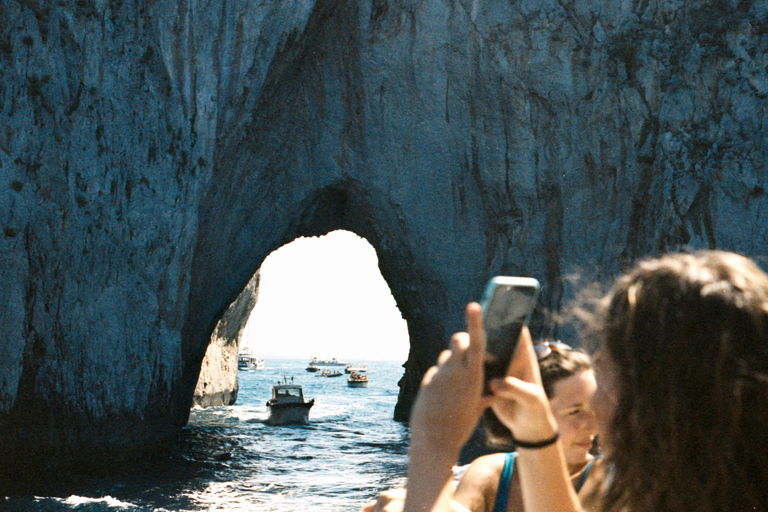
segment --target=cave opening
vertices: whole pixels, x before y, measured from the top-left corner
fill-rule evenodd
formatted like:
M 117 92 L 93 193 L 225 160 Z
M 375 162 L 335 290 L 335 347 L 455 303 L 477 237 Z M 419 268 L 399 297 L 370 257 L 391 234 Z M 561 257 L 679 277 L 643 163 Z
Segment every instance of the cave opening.
M 406 360 L 411 350 L 408 326 L 384 277 L 373 245 L 350 230 L 335 230 L 321 236 L 299 236 L 266 255 L 258 270 L 222 318 L 214 333 L 214 340 L 240 340 L 233 349 L 246 350 L 265 363 L 261 369 L 237 369 L 237 399 L 225 407 L 193 407 L 183 436 L 192 452 L 207 459 L 221 477 L 219 486 L 210 486 L 195 493 L 195 502 L 209 509 L 221 505 L 223 496 L 249 502 L 250 508 L 262 509 L 267 500 L 279 500 L 281 509 L 305 509 L 307 500 L 318 503 L 342 489 L 354 489 L 346 494 L 362 502 L 381 490 L 381 484 L 402 486 L 407 469 L 409 427 L 394 417 Z M 337 359 L 360 368 L 365 363 L 368 384 L 362 387 L 350 384 L 353 376 L 342 367 L 322 367 L 342 374 L 335 378 L 326 378 L 306 370 L 313 355 L 320 360 Z M 237 320 L 246 318 L 241 308 L 250 309 L 241 332 Z M 283 491 L 301 487 L 301 493 Z
M 337 230 L 320 237 L 300 237 L 274 251 L 264 260 L 259 271 L 258 298 L 243 332 L 239 347 L 246 347 L 263 359 L 290 359 L 315 357 L 353 362 L 368 361 L 395 361 L 402 364 L 407 359 L 410 344 L 407 325 L 378 266 L 378 261 L 374 248 L 363 238 L 349 231 Z
M 327 422 L 342 415 L 361 428 L 367 428 L 361 419 L 375 415 L 392 418 L 410 345 L 407 325 L 379 268 L 375 248 L 365 239 L 347 230 L 336 230 L 318 237 L 299 237 L 275 250 L 266 257 L 252 282 L 257 282 L 256 301 L 239 338 L 239 352 L 261 360 L 260 371 L 238 371 L 238 406 L 261 409 L 271 386 L 284 381 L 301 385 L 305 395 L 317 401 L 309 415 L 311 421 Z M 311 370 L 309 362 L 314 359 L 318 361 L 316 370 Z M 340 366 L 326 366 L 322 362 L 338 361 Z M 352 380 L 361 378 L 365 380 L 364 385 Z
M 201 269 L 195 285 L 184 341 L 188 351 L 189 384 L 195 379 L 192 406 L 232 405 L 239 400 L 237 361 L 239 346 L 246 346 L 269 367 L 269 358 L 277 356 L 273 350 L 291 345 L 291 356 L 308 362 L 311 357 L 348 359 L 397 359 L 397 401 L 394 407 L 394 420 L 407 421 L 412 401 L 424 370 L 420 361 L 433 361 L 443 344 L 444 328 L 437 317 L 428 313 L 436 308 L 445 310 L 445 294 L 432 272 L 419 263 L 400 209 L 378 190 L 366 188 L 355 180 L 345 179 L 317 190 L 300 201 L 293 215 L 252 218 L 257 225 L 247 228 L 224 224 L 215 230 L 219 239 L 235 237 L 227 252 L 202 251 L 198 262 Z M 373 284 L 354 272 L 363 257 L 356 256 L 352 250 L 345 250 L 330 259 L 335 264 L 337 276 L 347 276 L 359 288 L 343 289 L 340 278 L 331 277 L 331 264 L 312 266 L 319 248 L 305 249 L 306 259 L 293 265 L 287 273 L 302 278 L 300 285 L 276 286 L 283 293 L 301 293 L 275 314 L 265 314 L 265 318 L 248 326 L 251 313 L 258 317 L 268 304 L 269 284 L 261 283 L 271 255 L 290 250 L 292 243 L 322 243 L 337 236 L 354 238 L 368 251 Z M 325 291 L 308 304 L 299 305 L 299 299 L 316 290 Z M 376 288 L 387 304 L 366 299 Z M 201 239 L 201 248 L 217 243 L 214 239 Z M 346 343 L 344 351 L 332 345 L 336 341 Z M 312 284 L 312 278 L 325 278 L 324 284 Z M 341 293 L 341 298 L 330 300 L 330 292 Z M 321 342 L 319 332 L 334 336 Z M 257 334 L 252 331 L 266 330 L 271 325 L 272 332 Z M 392 316 L 387 320 L 375 315 L 382 313 Z M 292 341 L 285 336 L 285 331 L 292 331 Z M 299 343 L 312 343 L 312 348 L 302 347 Z M 189 402 L 179 404 L 187 411 Z

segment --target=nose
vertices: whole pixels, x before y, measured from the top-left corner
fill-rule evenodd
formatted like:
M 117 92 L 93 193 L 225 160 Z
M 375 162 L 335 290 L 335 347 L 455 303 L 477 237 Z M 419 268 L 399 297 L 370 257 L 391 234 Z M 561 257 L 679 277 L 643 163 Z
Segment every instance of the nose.
M 580 415 L 578 428 L 584 431 L 588 431 L 593 435 L 597 433 L 597 423 L 596 416 L 593 410 L 587 409 Z

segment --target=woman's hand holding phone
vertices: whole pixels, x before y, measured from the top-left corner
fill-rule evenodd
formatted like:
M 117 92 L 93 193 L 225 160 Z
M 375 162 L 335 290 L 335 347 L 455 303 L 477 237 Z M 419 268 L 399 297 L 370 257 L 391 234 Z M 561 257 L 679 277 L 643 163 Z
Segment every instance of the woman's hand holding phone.
M 501 422 L 510 429 L 516 439 L 534 442 L 552 437 L 557 432 L 557 424 L 549 406 L 549 402 L 543 389 L 536 355 L 528 328 L 523 327 L 515 354 L 506 377 L 491 380 L 488 385 L 493 394 L 492 409 Z
M 485 336 L 481 309 L 477 303 L 470 303 L 466 309 L 468 332 L 455 333 L 451 341 L 451 349 L 440 354 L 437 365 L 429 369 L 425 375 L 411 417 L 411 444 L 426 447 L 434 453 L 439 452 L 456 456 L 475 428 L 484 409 L 491 407 L 500 419 L 518 439 L 536 440 L 556 431 L 556 424 L 543 389 L 537 360 L 528 328 L 523 326 L 517 347 L 506 377 L 493 379 L 489 383 L 493 395 L 483 395 L 484 380 Z
M 534 441 L 551 436 L 557 428 L 541 383 L 537 360 L 528 329 L 524 327 L 512 362 L 505 378 L 491 379 L 490 384 L 491 396 L 483 395 L 484 382 L 485 340 L 481 306 L 472 302 L 466 309 L 468 332 L 454 334 L 450 349 L 440 355 L 437 365 L 426 373 L 411 415 L 411 443 L 409 456 L 408 487 L 403 512 L 434 510 L 452 510 L 451 469 L 463 445 L 469 438 L 485 408 L 492 407 L 499 417 L 519 439 Z M 545 474 L 545 478 L 526 478 L 521 482 L 526 509 L 535 512 L 546 510 L 579 511 L 578 500 L 570 483 L 562 451 L 557 442 L 555 450 L 524 450 L 519 463 L 530 468 L 528 476 Z

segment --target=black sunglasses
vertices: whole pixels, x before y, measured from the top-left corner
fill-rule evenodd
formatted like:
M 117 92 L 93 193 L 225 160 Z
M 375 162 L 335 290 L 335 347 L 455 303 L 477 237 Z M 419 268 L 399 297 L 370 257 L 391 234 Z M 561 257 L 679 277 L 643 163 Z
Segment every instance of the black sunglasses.
M 551 355 L 553 351 L 553 349 L 558 351 L 567 350 L 572 350 L 572 347 L 562 342 L 558 341 L 549 341 L 545 342 L 534 344 L 534 348 L 537 356 L 538 361 L 542 361 Z

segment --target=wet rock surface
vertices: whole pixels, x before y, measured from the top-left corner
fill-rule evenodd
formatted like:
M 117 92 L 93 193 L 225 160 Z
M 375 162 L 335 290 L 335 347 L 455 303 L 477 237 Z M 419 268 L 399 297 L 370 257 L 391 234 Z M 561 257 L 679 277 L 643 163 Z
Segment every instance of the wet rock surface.
M 0 0 L 0 328 L 0 448 L 10 456 L 44 461 L 97 454 L 130 457 L 162 441 L 187 421 L 203 359 L 216 327 L 269 253 L 296 238 L 344 228 L 366 238 L 376 249 L 382 272 L 409 326 L 412 347 L 395 416 L 405 418 L 421 376 L 454 331 L 462 328 L 463 304 L 478 297 L 488 276 L 499 273 L 533 275 L 543 283 L 542 311 L 557 311 L 574 293 L 567 276 L 576 271 L 588 280 L 611 276 L 636 258 L 682 247 L 736 249 L 766 264 L 766 108 L 768 104 L 768 5 L 747 1 L 551 1 L 304 0 L 265 2 L 59 2 Z M 536 329 L 551 334 L 556 327 L 541 313 Z

